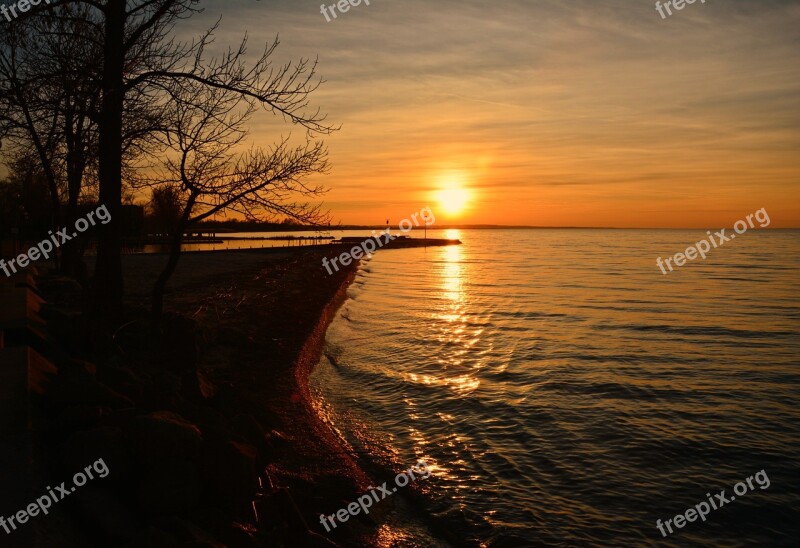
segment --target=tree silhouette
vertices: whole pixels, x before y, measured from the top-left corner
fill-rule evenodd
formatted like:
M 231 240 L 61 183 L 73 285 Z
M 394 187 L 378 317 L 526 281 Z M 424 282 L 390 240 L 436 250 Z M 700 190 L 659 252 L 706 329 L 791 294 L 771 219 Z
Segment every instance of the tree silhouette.
M 250 220 L 269 220 L 287 217 L 306 224 L 323 224 L 328 222 L 327 215 L 307 201 L 324 194 L 323 187 L 306 185 L 302 180 L 310 174 L 326 171 L 327 165 L 327 152 L 322 142 L 307 138 L 293 146 L 289 137 L 282 138 L 268 149 L 244 146 L 248 136 L 247 123 L 260 106 L 253 97 L 228 87 L 212 86 L 196 79 L 179 79 L 172 82 L 169 91 L 171 99 L 165 114 L 165 139 L 170 145 L 161 169 L 154 178 L 140 180 L 139 184 L 156 185 L 162 194 L 179 189 L 183 208 L 171 237 L 169 259 L 154 286 L 152 302 L 153 319 L 157 322 L 163 310 L 163 296 L 166 284 L 178 264 L 183 234 L 193 225 L 220 213 L 232 213 Z
M 53 38 L 66 45 L 71 41 L 94 45 L 94 54 L 75 59 L 67 73 L 89 76 L 97 90 L 91 120 L 97 126 L 97 173 L 100 201 L 111 213 L 111 222 L 99 227 L 97 261 L 92 291 L 95 315 L 119 319 L 122 309 L 123 287 L 121 266 L 123 173 L 126 168 L 125 155 L 151 156 L 159 143 L 159 136 L 177 135 L 181 131 L 166 126 L 160 117 L 177 95 L 185 107 L 205 108 L 202 102 L 215 92 L 229 98 L 238 96 L 253 108 L 262 108 L 304 128 L 308 139 L 334 131 L 320 111 L 309 108 L 309 96 L 320 86 L 315 73 L 316 63 L 307 60 L 276 66 L 270 61 L 278 40 L 266 45 L 261 56 L 252 63 L 245 61 L 247 37 L 221 57 L 210 57 L 206 50 L 213 40 L 216 24 L 192 42 L 180 42 L 174 36 L 175 25 L 199 12 L 196 0 L 54 0 L 50 5 L 39 4 L 8 24 L 10 32 L 36 27 L 29 22 L 37 18 L 62 18 L 65 30 L 53 33 Z M 269 154 L 255 153 L 242 161 L 256 181 L 258 173 L 280 182 L 282 176 L 292 178 L 291 169 L 280 170 L 275 162 L 286 161 L 300 173 L 319 168 L 322 148 L 315 145 L 299 155 L 284 142 Z M 232 191 L 223 194 L 224 209 L 237 209 L 246 212 L 267 204 L 257 193 Z M 194 206 L 207 207 L 200 199 L 205 195 L 200 192 L 184 222 L 193 221 Z M 274 204 L 285 198 L 288 193 L 275 189 Z M 182 90 L 196 89 L 195 101 Z M 41 39 L 41 31 L 32 31 L 31 40 Z M 207 184 L 193 177 L 192 185 Z M 62 79 L 54 85 L 66 86 L 67 79 Z M 0 105 L 0 112 L 9 113 L 9 108 Z

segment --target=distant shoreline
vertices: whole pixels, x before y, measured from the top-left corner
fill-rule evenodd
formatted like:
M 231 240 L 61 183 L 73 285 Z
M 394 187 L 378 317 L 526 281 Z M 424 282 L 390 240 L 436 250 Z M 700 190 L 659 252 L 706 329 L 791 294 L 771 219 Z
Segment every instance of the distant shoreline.
M 663 230 L 704 230 L 726 228 L 722 226 L 687 227 L 626 227 L 604 226 L 547 226 L 525 225 L 444 225 L 429 226 L 429 230 L 650 230 L 654 231 Z M 199 227 L 198 232 L 214 232 L 220 237 L 225 234 L 232 233 L 263 233 L 286 232 L 332 232 L 358 230 L 386 230 L 386 225 L 343 225 L 335 227 L 296 227 L 274 228 L 264 227 L 233 229 Z M 800 230 L 800 227 L 767 227 L 760 230 Z M 422 229 L 416 228 L 417 232 Z

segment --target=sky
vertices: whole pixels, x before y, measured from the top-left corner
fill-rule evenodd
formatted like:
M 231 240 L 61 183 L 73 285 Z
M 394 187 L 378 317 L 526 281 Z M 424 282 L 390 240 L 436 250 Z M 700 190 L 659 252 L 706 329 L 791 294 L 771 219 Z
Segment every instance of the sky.
M 429 205 L 440 223 L 566 226 L 663 227 L 723 227 L 763 207 L 769 212 L 773 227 L 800 227 L 800 0 L 700 0 L 663 19 L 649 0 L 370 0 L 327 22 L 318 0 L 217 0 L 200 3 L 206 10 L 178 27 L 188 36 L 222 16 L 218 45 L 235 45 L 246 30 L 254 55 L 264 42 L 281 37 L 276 62 L 318 57 L 318 71 L 325 84 L 310 98 L 341 130 L 324 138 L 330 150 L 331 172 L 310 179 L 330 189 L 323 200 L 337 222 L 367 224 L 403 219 Z M 264 147 L 295 128 L 264 112 L 253 121 L 251 140 Z

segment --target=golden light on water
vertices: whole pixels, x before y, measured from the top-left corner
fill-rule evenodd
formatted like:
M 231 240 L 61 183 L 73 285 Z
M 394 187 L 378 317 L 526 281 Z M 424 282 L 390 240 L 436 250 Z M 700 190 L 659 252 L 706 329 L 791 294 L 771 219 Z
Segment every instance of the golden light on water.
M 459 246 L 447 246 L 437 250 L 438 273 L 441 301 L 433 315 L 437 322 L 437 331 L 434 337 L 438 343 L 450 347 L 439 355 L 438 363 L 442 367 L 434 374 L 408 374 L 406 381 L 426 385 L 445 386 L 461 396 L 466 396 L 480 387 L 480 382 L 471 371 L 465 371 L 465 357 L 474 343 L 476 334 L 470 331 L 466 325 L 467 295 L 465 283 L 467 273 L 463 264 L 463 249 Z M 457 229 L 446 230 L 446 238 L 457 239 L 461 238 L 461 232 Z
M 456 239 L 461 240 L 462 238 L 461 229 L 447 229 L 445 232 L 445 239 Z M 447 249 L 456 249 L 458 248 L 451 247 Z M 455 257 L 456 260 L 459 257 Z
M 431 386 L 443 386 L 451 389 L 460 395 L 465 395 L 472 392 L 480 386 L 480 381 L 472 376 L 468 374 L 449 377 L 439 377 L 431 375 L 421 374 L 412 374 L 404 375 L 406 382 Z
M 443 259 L 445 263 L 442 274 L 442 292 L 445 297 L 451 301 L 457 303 L 463 300 L 463 275 L 461 263 L 462 254 L 460 246 L 448 246 L 443 249 Z M 457 319 L 460 317 L 462 309 L 454 304 L 453 308 L 450 315 Z M 448 232 L 448 238 L 450 238 L 449 231 Z

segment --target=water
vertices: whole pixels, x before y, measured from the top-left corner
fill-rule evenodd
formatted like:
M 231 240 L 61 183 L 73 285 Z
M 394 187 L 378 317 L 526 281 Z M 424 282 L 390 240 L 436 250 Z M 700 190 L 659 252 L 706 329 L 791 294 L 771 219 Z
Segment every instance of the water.
M 461 537 L 455 545 L 522 546 L 797 546 L 800 539 L 800 368 L 800 231 L 752 231 L 665 276 L 656 265 L 656 256 L 668 257 L 705 237 L 705 230 L 550 230 L 428 231 L 431 237 L 460 237 L 464 246 L 383 251 L 364 264 L 327 336 L 327 354 L 312 377 L 321 407 L 356 450 L 376 461 L 392 461 L 398 470 L 424 458 L 434 471 L 423 487 L 429 499 L 422 512 Z M 724 490 L 729 499 L 735 484 L 764 470 L 771 484 L 763 490 L 754 479 L 753 490 L 711 513 L 663 538 L 656 525 Z

